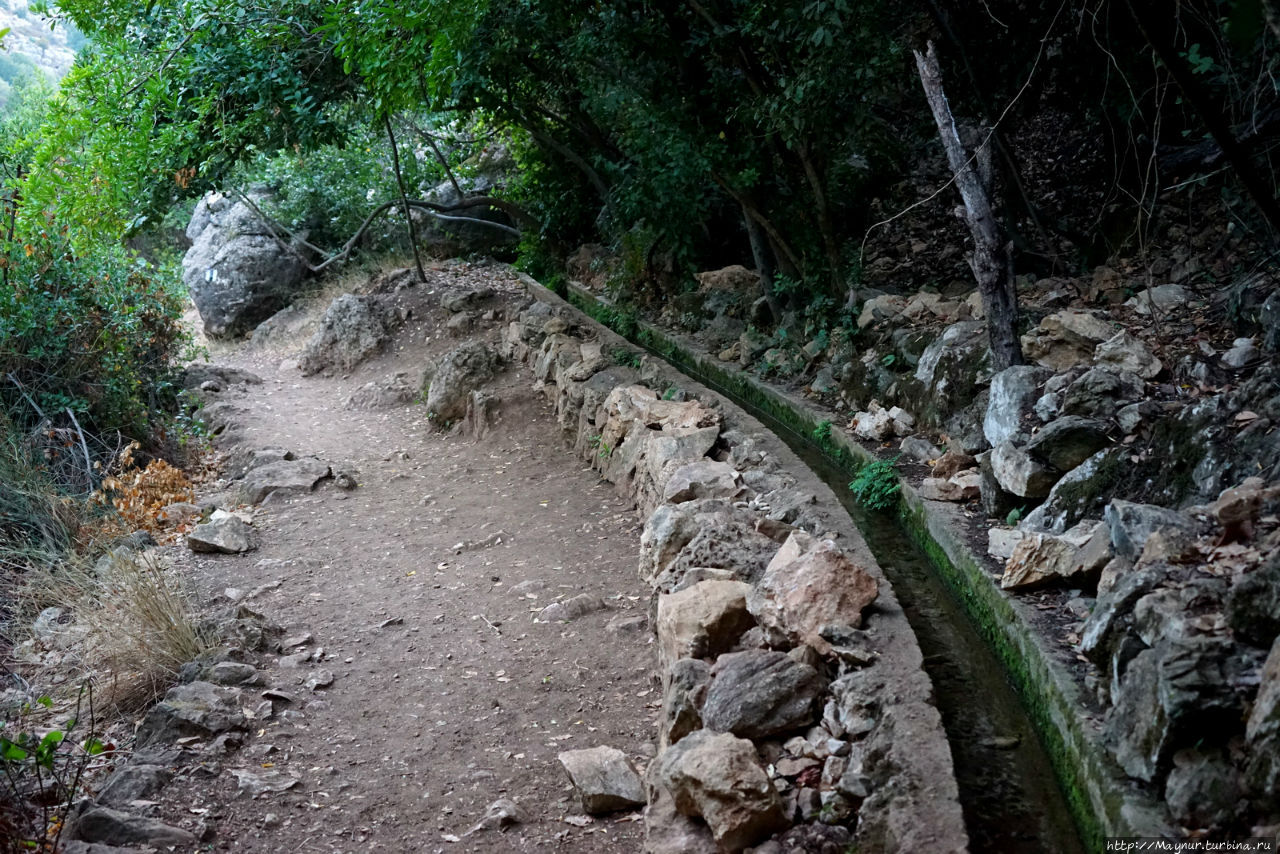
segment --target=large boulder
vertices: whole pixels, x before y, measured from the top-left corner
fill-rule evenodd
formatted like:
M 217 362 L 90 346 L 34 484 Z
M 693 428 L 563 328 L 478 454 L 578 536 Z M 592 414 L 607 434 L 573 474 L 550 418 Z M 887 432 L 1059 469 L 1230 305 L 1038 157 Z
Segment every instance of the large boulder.
M 950 325 L 922 353 L 913 379 L 922 386 L 923 394 L 916 414 L 922 416 L 926 423 L 940 423 L 950 413 L 965 409 L 971 404 L 990 377 L 990 355 L 985 324 L 974 321 L 965 321 Z M 958 435 L 960 431 L 950 428 L 952 435 Z
M 380 350 L 389 337 L 388 315 L 374 297 L 343 294 L 335 299 L 327 309 L 319 326 L 307 344 L 300 360 L 300 368 L 305 377 L 329 368 L 347 370 Z
M 478 389 L 494 377 L 497 372 L 500 362 L 498 355 L 482 342 L 470 341 L 446 353 L 424 378 L 424 382 L 428 384 L 425 403 L 429 418 L 435 423 L 443 425 L 458 422 L 465 416 L 468 401 L 472 392 Z
M 1006 369 L 992 377 L 988 403 L 983 422 L 983 432 L 990 445 L 994 447 L 1006 441 L 1015 440 L 1022 431 L 1022 419 L 1030 414 L 1039 396 L 1038 392 L 1043 383 L 1052 376 L 1052 371 L 1043 367 L 1028 365 L 1017 365 Z
M 210 193 L 198 204 L 187 230 L 192 245 L 183 258 L 183 280 L 201 317 L 207 335 L 219 338 L 235 337 L 250 331 L 259 323 L 291 302 L 308 270 L 299 257 L 279 244 L 260 217 L 244 202 L 219 193 Z

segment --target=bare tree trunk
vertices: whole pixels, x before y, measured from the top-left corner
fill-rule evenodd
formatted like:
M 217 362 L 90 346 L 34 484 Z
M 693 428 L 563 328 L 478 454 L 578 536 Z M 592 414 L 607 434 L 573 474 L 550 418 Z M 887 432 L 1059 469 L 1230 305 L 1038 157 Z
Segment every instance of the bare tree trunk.
M 929 41 L 926 55 L 914 51 L 920 77 L 965 208 L 966 218 L 974 243 L 974 249 L 970 262 L 977 281 L 985 310 L 993 367 L 997 371 L 1024 362 L 1017 331 L 1017 304 L 1008 245 L 993 211 L 989 195 L 990 169 L 979 170 L 975 157 L 970 157 L 960 138 L 943 89 L 941 75 L 933 43 Z
M 743 209 L 744 222 L 756 267 L 760 275 L 765 299 L 775 320 L 782 317 L 781 307 L 774 292 L 776 273 L 772 247 L 760 226 L 752 217 L 744 204 Z
M 416 230 L 401 170 L 397 146 L 389 114 L 384 113 L 383 117 L 386 131 L 388 135 L 393 161 L 393 165 L 398 185 L 403 210 L 406 220 L 409 239 L 413 252 L 418 282 L 426 283 L 425 271 L 421 259 Z

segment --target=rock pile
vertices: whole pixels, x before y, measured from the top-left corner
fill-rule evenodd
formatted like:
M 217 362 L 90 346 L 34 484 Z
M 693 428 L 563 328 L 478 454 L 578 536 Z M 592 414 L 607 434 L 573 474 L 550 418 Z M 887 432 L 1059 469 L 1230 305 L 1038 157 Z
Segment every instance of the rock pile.
M 645 773 L 647 844 L 650 853 L 738 851 L 778 837 L 790 847 L 811 838 L 797 828 L 812 826 L 812 839 L 864 844 L 871 850 L 909 850 L 940 842 L 946 851 L 966 845 L 949 758 L 935 708 L 925 702 L 929 689 L 906 688 L 903 675 L 881 661 L 883 639 L 875 609 L 876 600 L 892 596 L 878 571 L 827 537 L 812 494 L 803 493 L 755 438 L 730 427 L 715 402 L 694 399 L 662 378 L 657 368 L 606 345 L 546 304 L 534 302 L 509 324 L 503 339 L 504 356 L 528 363 L 577 452 L 637 505 L 644 522 L 639 572 L 655 591 L 654 620 L 663 692 L 658 754 Z M 587 750 L 560 756 L 589 810 L 628 788 L 625 760 L 607 762 Z M 939 745 L 947 759 L 924 770 Z M 912 728 L 893 733 L 897 720 L 913 720 Z

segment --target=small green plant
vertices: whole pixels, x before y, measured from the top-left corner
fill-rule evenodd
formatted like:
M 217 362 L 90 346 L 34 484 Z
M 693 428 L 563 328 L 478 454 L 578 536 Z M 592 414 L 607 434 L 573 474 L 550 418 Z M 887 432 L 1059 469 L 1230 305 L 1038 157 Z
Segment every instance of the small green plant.
M 831 435 L 832 423 L 830 420 L 823 420 L 812 431 L 812 437 L 815 442 L 821 445 L 826 444 L 829 440 Z
M 897 455 L 890 459 L 873 461 L 860 468 L 853 480 L 849 483 L 849 487 L 859 502 L 868 509 L 875 511 L 883 511 L 893 508 L 900 490 L 900 484 L 895 467 L 901 455 Z
M 676 386 L 669 386 L 664 392 L 662 398 L 665 401 L 672 401 L 681 393 L 681 389 Z
M 81 689 L 71 716 L 64 724 L 46 730 L 37 719 L 54 706 L 47 695 L 11 708 L 0 723 L 0 836 L 9 845 L 0 845 L 2 852 L 58 850 L 66 809 L 76 800 L 83 774 L 90 760 L 109 749 L 97 736 L 91 686 L 86 683 Z M 85 729 L 82 724 L 82 711 L 88 714 L 88 730 L 82 741 L 77 734 Z
M 610 351 L 610 357 L 614 363 L 620 366 L 629 366 L 637 369 L 641 366 L 642 358 L 641 354 L 635 351 L 625 347 L 617 346 Z

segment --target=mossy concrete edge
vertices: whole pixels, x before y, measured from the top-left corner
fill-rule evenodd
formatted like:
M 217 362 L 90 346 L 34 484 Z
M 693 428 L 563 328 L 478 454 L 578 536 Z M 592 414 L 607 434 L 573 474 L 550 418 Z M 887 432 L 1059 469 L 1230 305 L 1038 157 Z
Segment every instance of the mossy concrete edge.
M 1171 830 L 1163 806 L 1122 775 L 1100 745 L 1098 728 L 1086 718 L 1076 682 L 1031 628 L 1027 606 L 1010 598 L 942 514 L 930 508 L 910 485 L 902 481 L 897 520 L 928 556 L 1004 666 L 1042 740 L 1086 845 L 1093 850 L 1103 850 L 1105 837 L 1168 837 Z M 828 413 L 696 348 L 690 341 L 619 312 L 604 299 L 575 284 L 568 285 L 568 301 L 589 316 L 699 380 L 776 419 L 851 475 L 875 457 L 830 420 Z M 531 292 L 551 292 L 530 278 Z

